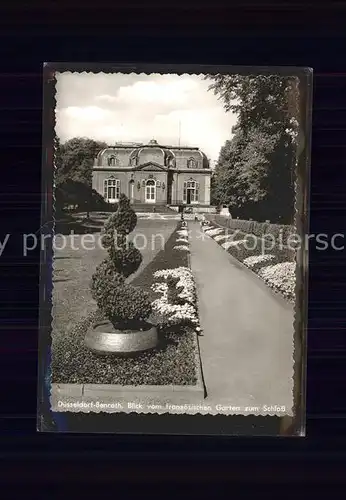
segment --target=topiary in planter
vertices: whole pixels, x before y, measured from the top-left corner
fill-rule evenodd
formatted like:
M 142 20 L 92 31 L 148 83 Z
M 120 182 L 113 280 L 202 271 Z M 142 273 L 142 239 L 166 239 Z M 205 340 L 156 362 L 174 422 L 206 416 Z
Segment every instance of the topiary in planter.
M 143 327 L 146 319 L 151 315 L 151 304 L 146 293 L 138 288 L 126 283 L 125 277 L 117 272 L 117 268 L 110 259 L 105 259 L 96 269 L 96 271 L 92 278 L 92 289 L 93 297 L 96 301 L 100 309 L 116 328 L 125 329 L 131 329 L 131 327 Z
M 146 292 L 127 283 L 126 279 L 139 268 L 142 258 L 140 251 L 128 240 L 128 236 L 135 228 L 137 221 L 136 215 L 132 208 L 128 199 L 124 194 L 120 197 L 117 211 L 109 217 L 105 224 L 104 229 L 103 245 L 108 250 L 108 256 L 97 268 L 92 278 L 91 285 L 92 296 L 96 301 L 100 310 L 108 321 L 94 326 L 94 331 L 87 334 L 86 343 L 92 349 L 100 353 L 121 352 L 135 352 L 154 347 L 157 342 L 157 333 L 155 327 L 146 321 L 152 312 L 152 308 L 149 296 Z M 122 339 L 120 334 L 126 334 Z

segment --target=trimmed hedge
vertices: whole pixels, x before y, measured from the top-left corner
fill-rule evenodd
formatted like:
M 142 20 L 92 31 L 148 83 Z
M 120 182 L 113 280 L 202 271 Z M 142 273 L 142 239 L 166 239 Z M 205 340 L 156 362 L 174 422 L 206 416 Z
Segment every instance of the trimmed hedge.
M 280 248 L 276 246 L 273 248 L 264 249 L 262 245 L 262 241 L 259 237 L 256 242 L 249 236 L 246 238 L 235 238 L 234 241 L 241 241 L 242 239 L 246 239 L 248 243 L 240 243 L 236 246 L 231 246 L 226 250 L 239 260 L 242 261 L 248 257 L 261 255 L 274 254 L 278 262 L 295 262 L 295 251 L 287 247 Z
M 216 224 L 231 230 L 238 230 L 246 234 L 253 234 L 259 237 L 264 237 L 270 235 L 277 240 L 282 239 L 283 244 L 287 243 L 289 236 L 296 233 L 295 227 L 290 225 L 283 225 L 267 223 L 262 223 L 254 221 L 226 218 L 219 215 L 209 215 L 208 218 L 211 222 L 215 222 Z

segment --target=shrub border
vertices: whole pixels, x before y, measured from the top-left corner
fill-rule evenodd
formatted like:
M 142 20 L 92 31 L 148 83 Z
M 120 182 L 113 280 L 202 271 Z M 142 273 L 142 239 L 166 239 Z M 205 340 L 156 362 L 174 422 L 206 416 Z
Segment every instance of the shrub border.
M 213 226 L 205 230 L 204 230 L 204 234 L 215 242 L 219 246 L 238 264 L 243 268 L 250 272 L 254 276 L 270 290 L 274 293 L 275 296 L 279 298 L 287 304 L 287 303 L 295 305 L 295 299 L 290 299 L 283 294 L 277 287 L 269 285 L 263 278 L 249 267 L 245 265 L 242 261 L 238 259 L 234 256 L 226 249 L 222 247 L 222 242 L 216 241 L 214 237 L 209 235 L 205 231 L 210 230 L 216 228 Z M 227 229 L 220 226 L 219 227 L 225 230 Z M 295 262 L 297 266 L 297 263 L 295 258 Z

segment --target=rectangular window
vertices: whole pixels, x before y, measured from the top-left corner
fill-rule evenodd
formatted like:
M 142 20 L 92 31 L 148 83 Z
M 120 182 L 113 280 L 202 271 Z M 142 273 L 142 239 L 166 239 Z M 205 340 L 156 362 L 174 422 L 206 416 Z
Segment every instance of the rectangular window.
M 116 196 L 116 187 L 111 185 L 111 186 L 108 187 L 108 199 L 114 199 L 118 198 Z
M 117 179 L 106 179 L 104 182 L 104 196 L 107 201 L 113 202 L 118 200 L 120 196 L 120 181 Z

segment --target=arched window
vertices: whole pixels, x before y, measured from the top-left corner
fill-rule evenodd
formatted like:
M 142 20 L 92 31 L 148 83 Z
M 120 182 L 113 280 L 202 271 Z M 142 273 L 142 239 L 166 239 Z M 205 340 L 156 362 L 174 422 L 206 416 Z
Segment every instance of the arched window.
M 193 204 L 198 203 L 199 199 L 199 183 L 193 180 L 189 180 L 184 182 L 183 198 L 183 202 L 187 204 Z
M 134 179 L 131 179 L 129 182 L 129 185 L 130 199 L 132 203 L 134 199 L 134 186 L 135 182 Z
M 168 167 L 174 167 L 175 165 L 175 161 L 173 156 L 169 156 L 167 159 L 167 163 Z
M 111 166 L 115 166 L 117 163 L 117 159 L 115 155 L 113 155 L 108 158 L 108 165 Z
M 104 197 L 106 201 L 110 203 L 114 203 L 118 201 L 120 197 L 120 180 L 114 178 L 104 179 Z
M 136 166 L 138 163 L 138 158 L 136 154 L 132 154 L 134 155 L 130 156 L 129 165 L 132 166 Z
M 152 179 L 148 179 L 150 180 L 146 181 L 145 188 L 145 202 L 148 203 L 155 203 L 156 201 L 156 181 Z
M 188 169 L 189 168 L 196 168 L 197 164 L 196 160 L 193 158 L 189 158 L 187 162 Z

